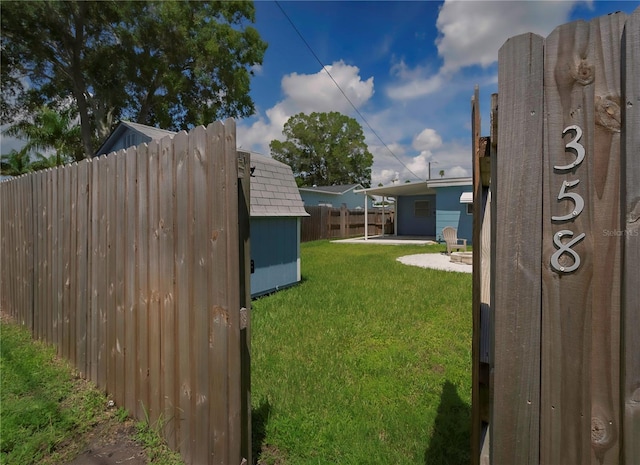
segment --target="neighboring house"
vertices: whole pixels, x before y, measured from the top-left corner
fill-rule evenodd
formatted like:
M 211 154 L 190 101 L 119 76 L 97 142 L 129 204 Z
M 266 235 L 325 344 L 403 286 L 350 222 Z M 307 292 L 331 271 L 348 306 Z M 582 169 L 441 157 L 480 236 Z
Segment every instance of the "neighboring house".
M 425 181 L 357 190 L 356 193 L 362 194 L 391 197 L 395 198 L 395 236 L 421 236 L 432 237 L 439 241 L 443 240 L 442 235 L 442 229 L 447 226 L 452 226 L 458 230 L 458 237 L 467 239 L 470 245 L 472 238 L 472 178 L 451 178 Z
M 252 170 L 250 183 L 251 275 L 251 296 L 256 297 L 296 284 L 301 280 L 300 263 L 300 231 L 301 217 L 308 216 L 298 190 L 291 168 L 287 165 L 262 155 L 250 153 L 250 166 Z M 174 136 L 174 132 L 159 129 L 136 123 L 120 122 L 94 156 L 99 156 L 168 136 Z
M 121 121 L 112 132 L 96 152 L 94 157 L 108 154 L 112 152 L 149 142 L 153 140 L 159 140 L 166 136 L 173 136 L 176 132 L 156 128 L 137 123 Z
M 363 199 L 362 195 L 355 192 L 356 190 L 363 189 L 363 186 L 359 184 L 350 184 L 348 185 L 324 186 L 300 187 L 299 191 L 305 206 L 328 206 L 336 208 L 341 208 L 344 203 L 349 210 L 364 209 Z M 372 206 L 370 198 L 368 207 Z

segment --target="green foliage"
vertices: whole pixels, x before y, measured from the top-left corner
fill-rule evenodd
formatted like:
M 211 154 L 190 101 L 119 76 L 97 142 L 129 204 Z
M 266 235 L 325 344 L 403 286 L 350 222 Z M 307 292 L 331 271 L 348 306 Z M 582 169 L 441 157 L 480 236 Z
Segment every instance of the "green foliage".
M 33 169 L 28 151 L 24 148 L 19 151 L 12 149 L 10 153 L 0 155 L 0 174 L 8 176 L 17 176 L 31 172 Z
M 260 463 L 315 464 L 430 464 L 465 465 L 469 462 L 471 382 L 471 275 L 406 266 L 396 261 L 399 256 L 420 253 L 440 253 L 445 246 L 395 246 L 333 243 L 319 241 L 301 244 L 302 284 L 255 301 L 252 312 L 252 396 L 254 408 L 254 427 L 262 434 Z
M 24 150 L 28 151 L 39 150 L 54 150 L 55 154 L 51 159 L 37 153 L 38 160 L 34 167 L 34 170 L 47 168 L 64 164 L 71 160 L 79 161 L 84 158 L 81 148 L 80 126 L 73 122 L 75 111 L 71 109 L 54 110 L 46 106 L 42 106 L 36 110 L 31 120 L 22 120 L 9 127 L 4 133 L 26 140 Z
M 270 143 L 271 155 L 275 159 L 289 165 L 293 170 L 298 186 L 335 185 L 359 183 L 366 187 L 370 186 L 373 157 L 366 144 L 362 128 L 356 120 L 338 112 L 320 113 L 315 112 L 308 115 L 302 113 L 292 116 L 284 126 L 283 133 L 285 141 L 274 140 Z
M 255 10 L 252 2 L 146 1 L 92 1 L 60 1 L 1 2 L 2 64 L 0 71 L 2 123 L 14 123 L 44 104 L 59 106 L 70 99 L 79 116 L 84 156 L 93 154 L 96 141 L 106 137 L 117 120 L 124 119 L 175 130 L 227 117 L 243 117 L 253 113 L 254 106 L 249 94 L 251 67 L 262 62 L 266 46 L 253 26 Z
M 104 405 L 104 396 L 94 391 L 77 391 L 72 389 L 70 369 L 56 361 L 53 349 L 32 342 L 28 331 L 14 325 L 9 325 L 2 323 L 2 343 L 0 347 L 0 366 L 2 373 L 0 388 L 2 427 L 0 438 L 0 462 L 10 464 L 30 464 L 40 463 L 44 457 L 54 451 L 61 442 L 86 429 L 94 422 Z

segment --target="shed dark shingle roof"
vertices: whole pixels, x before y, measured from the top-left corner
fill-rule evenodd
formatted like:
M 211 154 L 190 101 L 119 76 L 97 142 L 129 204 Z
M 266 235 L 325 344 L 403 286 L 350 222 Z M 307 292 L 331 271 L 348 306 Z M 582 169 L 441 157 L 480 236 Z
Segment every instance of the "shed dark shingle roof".
M 250 153 L 250 165 L 253 171 L 250 183 L 250 216 L 255 217 L 273 216 L 286 217 L 294 217 L 309 216 L 305 209 L 291 168 L 285 164 L 268 157 L 254 153 Z

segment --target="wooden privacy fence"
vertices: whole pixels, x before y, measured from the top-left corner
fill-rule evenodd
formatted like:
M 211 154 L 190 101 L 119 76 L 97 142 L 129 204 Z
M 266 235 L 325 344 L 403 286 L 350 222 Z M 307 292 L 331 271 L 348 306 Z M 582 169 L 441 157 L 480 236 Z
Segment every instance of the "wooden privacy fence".
M 323 239 L 346 238 L 365 235 L 365 222 L 368 229 L 368 235 L 377 235 L 383 233 L 383 220 L 385 225 L 385 233 L 393 233 L 393 212 L 368 211 L 366 217 L 364 210 L 350 210 L 344 205 L 340 208 L 324 206 L 305 206 L 305 210 L 309 213 L 310 217 L 303 217 L 301 227 L 301 241 L 306 242 Z
M 124 407 L 141 420 L 148 417 L 151 424 L 162 428 L 166 440 L 190 464 L 240 464 L 245 457 L 250 463 L 249 336 L 247 308 L 250 302 L 248 278 L 248 243 L 249 161 L 236 155 L 234 120 L 226 120 L 167 138 L 62 168 L 40 172 L 0 183 L 0 250 L 1 254 L 0 307 L 32 330 L 34 337 L 56 345 L 59 354 L 72 362 L 81 374 L 111 395 L 118 406 Z
M 473 455 L 474 463 L 492 464 L 633 465 L 640 463 L 640 125 L 640 8 L 629 17 L 621 13 L 559 26 L 546 39 L 530 33 L 509 39 L 499 51 L 499 92 L 492 105 L 492 132 L 489 139 L 480 138 L 476 91 L 473 108 L 474 144 L 474 222 Z

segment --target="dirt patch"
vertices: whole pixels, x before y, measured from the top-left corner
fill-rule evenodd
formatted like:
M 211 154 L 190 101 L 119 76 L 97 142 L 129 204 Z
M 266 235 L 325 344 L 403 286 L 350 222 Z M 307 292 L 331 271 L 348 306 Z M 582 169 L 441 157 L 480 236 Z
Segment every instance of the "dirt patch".
M 99 424 L 82 438 L 87 441 L 82 452 L 66 465 L 114 465 L 118 464 L 135 465 L 144 465 L 148 463 L 148 458 L 143 448 L 132 439 L 135 435 L 135 427 L 133 421 L 121 423 L 111 418 L 107 423 Z

